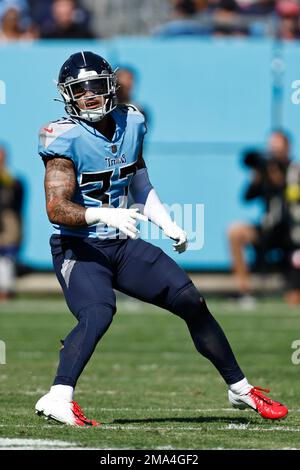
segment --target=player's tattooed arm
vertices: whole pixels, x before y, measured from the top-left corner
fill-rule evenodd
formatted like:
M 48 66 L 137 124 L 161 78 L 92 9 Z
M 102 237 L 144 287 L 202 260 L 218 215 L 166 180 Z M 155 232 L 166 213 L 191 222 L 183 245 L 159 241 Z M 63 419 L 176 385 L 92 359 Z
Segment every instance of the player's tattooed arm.
M 69 226 L 83 226 L 87 225 L 85 218 L 85 213 L 86 209 L 84 207 L 72 202 L 77 183 L 74 168 L 72 161 L 65 158 L 53 158 L 46 161 L 45 186 L 46 206 L 48 217 L 51 223 Z

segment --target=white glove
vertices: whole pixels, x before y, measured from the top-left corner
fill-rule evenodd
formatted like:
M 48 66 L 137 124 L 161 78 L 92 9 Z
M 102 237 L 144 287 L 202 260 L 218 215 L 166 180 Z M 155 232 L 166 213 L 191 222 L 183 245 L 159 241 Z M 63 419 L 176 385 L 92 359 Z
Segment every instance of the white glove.
M 188 243 L 187 237 L 187 233 L 182 229 L 174 222 L 171 223 L 162 228 L 166 236 L 176 241 L 177 242 L 173 244 L 173 250 L 179 252 L 177 253 L 181 253 L 183 252 L 187 249 Z
M 92 225 L 99 222 L 105 223 L 108 226 L 113 227 L 118 229 L 132 239 L 136 239 L 138 235 L 139 231 L 136 227 L 138 220 L 147 221 L 147 217 L 139 213 L 139 209 L 111 208 L 97 208 L 93 207 L 87 209 L 85 213 L 85 217 L 87 225 Z

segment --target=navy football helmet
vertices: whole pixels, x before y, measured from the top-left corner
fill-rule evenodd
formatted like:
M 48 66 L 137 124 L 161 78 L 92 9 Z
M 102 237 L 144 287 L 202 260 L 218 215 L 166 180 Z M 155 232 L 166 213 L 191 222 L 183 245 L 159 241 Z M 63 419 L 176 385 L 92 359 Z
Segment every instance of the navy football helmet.
M 70 116 L 92 122 L 96 122 L 100 120 L 117 106 L 117 99 L 116 92 L 117 84 L 115 74 L 108 62 L 100 56 L 91 52 L 80 52 L 72 55 L 69 58 L 63 65 L 60 70 L 57 86 L 66 106 L 65 109 Z M 91 108 L 83 104 L 99 96 L 103 97 L 102 103 L 101 107 Z M 79 99 L 81 104 L 79 108 Z

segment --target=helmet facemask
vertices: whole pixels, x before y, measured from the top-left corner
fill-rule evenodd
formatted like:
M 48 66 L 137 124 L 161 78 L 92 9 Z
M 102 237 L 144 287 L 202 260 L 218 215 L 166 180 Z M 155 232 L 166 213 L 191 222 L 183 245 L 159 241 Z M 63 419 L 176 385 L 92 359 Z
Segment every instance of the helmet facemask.
M 66 111 L 70 116 L 92 122 L 97 122 L 102 119 L 117 106 L 116 87 L 116 78 L 114 73 L 103 73 L 100 75 L 93 71 L 81 73 L 76 79 L 71 78 L 64 83 L 58 83 L 58 89 L 62 96 L 66 105 Z M 94 107 L 95 105 L 94 101 L 101 101 L 98 107 Z

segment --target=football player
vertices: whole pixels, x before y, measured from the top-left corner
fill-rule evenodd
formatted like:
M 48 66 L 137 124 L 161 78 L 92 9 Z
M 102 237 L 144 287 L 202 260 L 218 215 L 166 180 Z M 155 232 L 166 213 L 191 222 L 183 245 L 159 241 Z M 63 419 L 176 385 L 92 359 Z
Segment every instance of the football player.
M 50 242 L 55 271 L 69 308 L 79 322 L 63 341 L 57 373 L 50 391 L 35 404 L 36 413 L 73 426 L 98 426 L 97 422 L 86 418 L 81 408 L 72 398 L 77 381 L 98 343 L 108 329 L 116 312 L 115 289 L 139 299 L 166 309 L 182 318 L 186 324 L 197 351 L 212 362 L 227 384 L 230 403 L 236 407 L 253 409 L 265 418 L 276 419 L 284 417 L 288 411 L 286 407 L 262 394 L 262 389 L 250 385 L 241 369 L 221 328 L 208 309 L 205 301 L 185 272 L 159 248 L 138 238 L 137 222 L 149 220 L 160 227 L 167 236 L 174 241 L 174 250 L 180 253 L 187 249 L 187 235 L 169 216 L 150 181 L 143 157 L 142 146 L 146 130 L 143 115 L 132 105 L 118 105 L 116 94 L 117 85 L 114 72 L 106 60 L 91 52 L 79 52 L 71 56 L 62 66 L 59 74 L 58 89 L 62 96 L 68 117 L 47 124 L 41 129 L 39 152 L 46 166 L 45 185 L 47 214 L 54 227 Z M 141 212 L 136 208 L 126 206 L 129 190 L 134 201 L 143 208 Z

